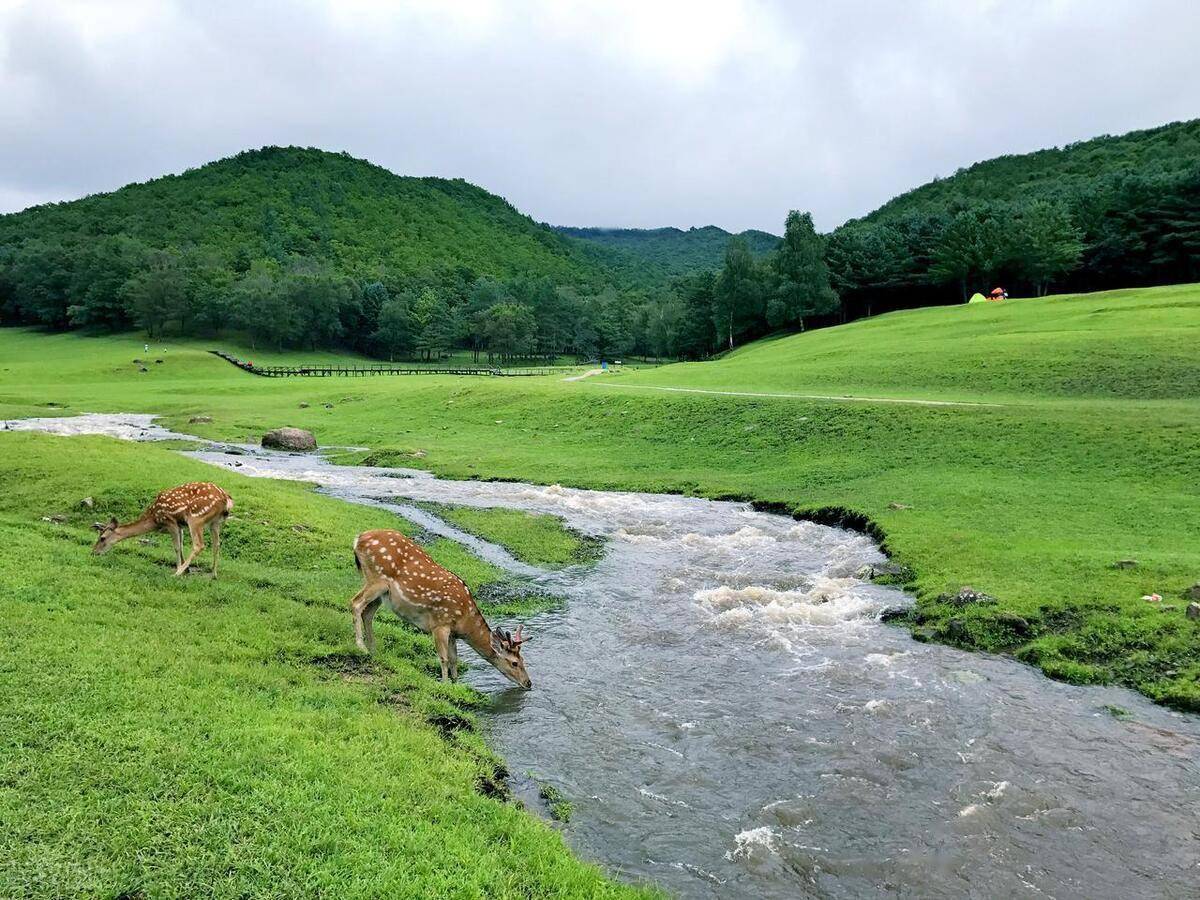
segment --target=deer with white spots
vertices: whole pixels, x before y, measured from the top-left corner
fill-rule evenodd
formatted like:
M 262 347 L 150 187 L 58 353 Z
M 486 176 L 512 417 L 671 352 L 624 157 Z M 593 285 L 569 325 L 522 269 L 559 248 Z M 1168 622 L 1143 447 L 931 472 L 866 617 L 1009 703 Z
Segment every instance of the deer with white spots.
M 354 544 L 355 562 L 364 579 L 364 586 L 350 601 L 357 646 L 367 654 L 374 650 L 373 619 L 385 596 L 396 614 L 433 637 L 440 660 L 443 680 L 457 681 L 457 640 L 462 638 L 484 659 L 505 676 L 523 688 L 530 689 L 532 685 L 521 655 L 522 635 L 519 626 L 515 636 L 498 628 L 490 628 L 462 580 L 439 565 L 415 543 L 403 534 L 392 530 L 373 530 L 359 534 Z
M 172 535 L 177 563 L 175 576 L 182 575 L 205 547 L 203 531 L 207 525 L 211 535 L 213 547 L 212 575 L 216 575 L 220 544 L 220 529 L 235 505 L 227 492 L 215 484 L 200 482 L 181 485 L 162 492 L 137 520 L 120 525 L 115 517 L 107 523 L 95 523 L 92 527 L 101 533 L 92 550 L 97 555 L 105 553 L 116 544 L 129 538 L 164 529 Z M 185 526 L 189 532 L 193 549 L 185 561 L 182 549 L 182 530 Z

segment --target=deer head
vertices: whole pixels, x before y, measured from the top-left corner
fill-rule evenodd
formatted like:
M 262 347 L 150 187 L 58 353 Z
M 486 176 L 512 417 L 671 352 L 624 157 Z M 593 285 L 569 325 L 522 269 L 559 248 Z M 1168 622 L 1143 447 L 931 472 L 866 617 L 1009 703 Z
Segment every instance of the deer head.
M 522 626 L 518 626 L 515 636 L 497 627 L 491 631 L 491 645 L 494 655 L 490 661 L 495 668 L 508 678 L 526 690 L 531 689 L 532 683 L 521 655 L 521 645 L 527 641 L 522 635 Z
M 116 536 L 116 530 L 118 527 L 118 520 L 114 517 L 107 523 L 94 522 L 91 528 L 99 532 L 99 536 L 92 549 L 93 554 L 100 555 L 106 553 L 111 547 L 117 543 Z

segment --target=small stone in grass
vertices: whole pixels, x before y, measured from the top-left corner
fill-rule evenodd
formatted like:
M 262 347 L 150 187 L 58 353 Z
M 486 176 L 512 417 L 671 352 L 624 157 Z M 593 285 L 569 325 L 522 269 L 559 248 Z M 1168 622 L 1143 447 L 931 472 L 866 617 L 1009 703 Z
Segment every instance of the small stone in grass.
M 1200 603 L 1196 602 L 1192 602 L 1188 604 L 1185 612 L 1186 618 L 1193 620 L 1200 620 Z
M 941 594 L 937 600 L 960 607 L 976 604 L 994 604 L 998 602 L 996 598 L 968 586 L 964 586 L 956 594 Z
M 1138 564 L 1137 560 L 1131 559 L 1121 559 L 1123 560 L 1118 560 L 1112 564 L 1112 568 L 1115 569 L 1124 570 L 1136 568 Z
M 912 509 L 911 505 L 898 502 L 890 502 L 889 505 L 889 509 L 898 510 L 905 510 Z
M 213 421 L 211 416 L 205 415 L 198 415 L 196 416 L 192 416 L 189 420 L 189 424 L 197 424 L 210 423 Z
M 94 508 L 94 500 L 91 496 L 83 498 L 80 502 L 80 506 L 87 508 Z

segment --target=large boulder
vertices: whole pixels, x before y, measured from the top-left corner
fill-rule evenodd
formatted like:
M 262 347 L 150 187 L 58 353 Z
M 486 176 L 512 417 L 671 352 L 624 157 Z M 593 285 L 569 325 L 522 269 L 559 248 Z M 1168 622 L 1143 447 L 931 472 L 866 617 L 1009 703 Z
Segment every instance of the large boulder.
M 317 443 L 313 434 L 305 430 L 289 427 L 283 427 L 268 432 L 261 438 L 261 446 L 265 448 L 297 452 L 310 452 L 317 449 Z

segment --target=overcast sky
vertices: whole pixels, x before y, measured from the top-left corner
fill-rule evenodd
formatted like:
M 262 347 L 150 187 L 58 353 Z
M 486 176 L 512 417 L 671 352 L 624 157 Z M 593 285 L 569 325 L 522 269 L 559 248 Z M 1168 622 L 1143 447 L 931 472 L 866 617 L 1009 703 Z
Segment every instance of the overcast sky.
M 465 0 L 261 2 L 250 0 L 83 2 L 0 0 L 0 213 L 114 188 L 267 144 L 296 144 L 351 152 L 402 174 L 463 177 L 503 196 L 538 220 L 570 225 L 758 227 L 778 232 L 788 208 L 811 209 L 821 230 L 867 212 L 895 194 L 983 158 L 1200 116 L 1200 3 L 1195 0 L 996 0 L 787 2 L 783 0 L 606 0 Z

